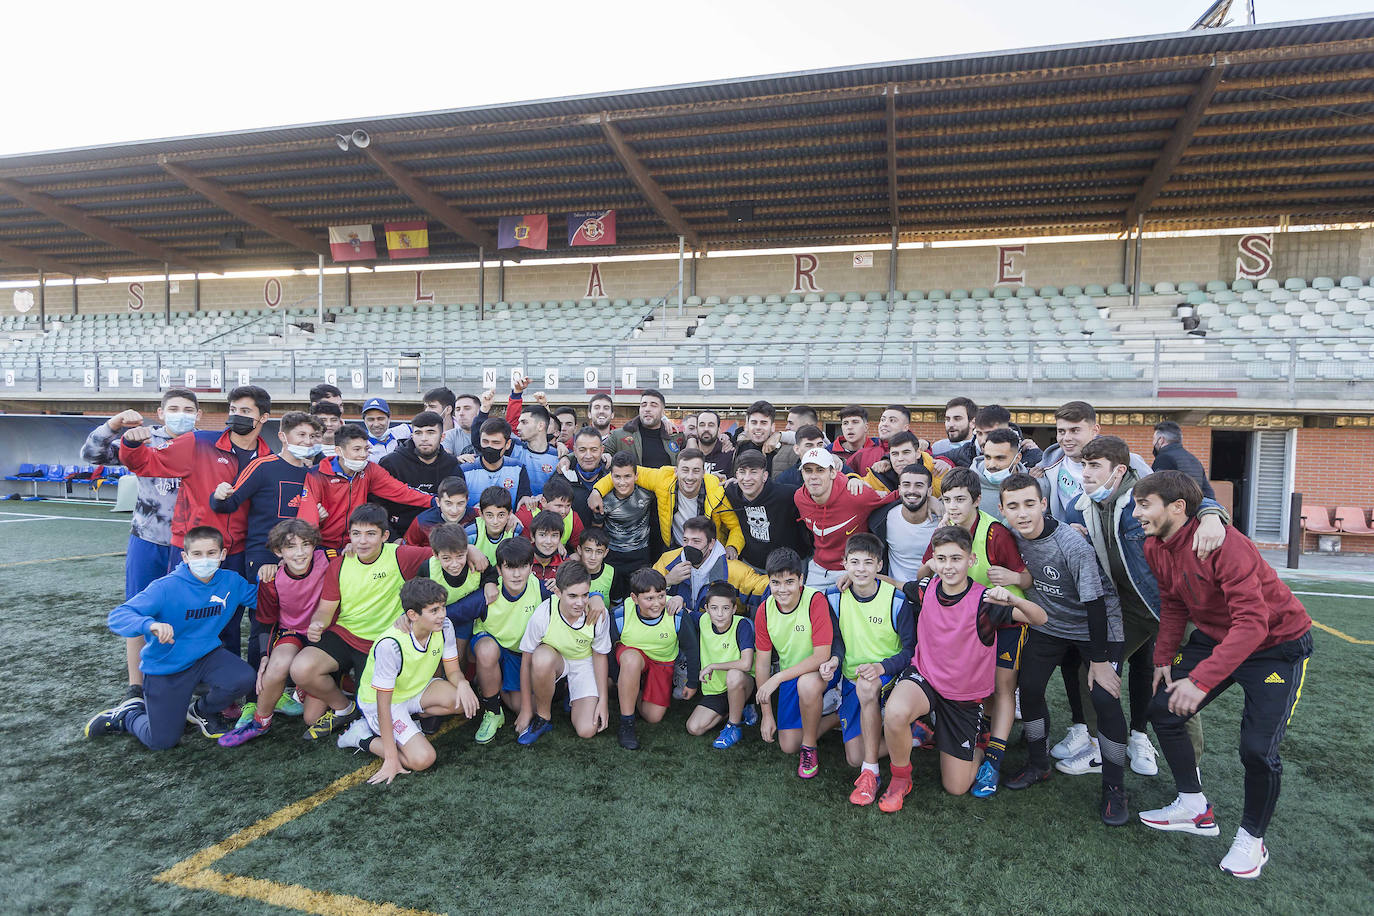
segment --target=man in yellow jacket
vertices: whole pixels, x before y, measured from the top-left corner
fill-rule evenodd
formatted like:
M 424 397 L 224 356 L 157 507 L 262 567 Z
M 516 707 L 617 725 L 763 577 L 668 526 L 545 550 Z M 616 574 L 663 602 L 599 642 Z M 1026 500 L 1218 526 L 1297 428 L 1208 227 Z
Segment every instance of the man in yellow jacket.
M 724 546 L 730 559 L 734 559 L 744 547 L 744 536 L 739 527 L 738 515 L 733 509 L 718 478 L 705 472 L 705 456 L 698 448 L 688 448 L 679 453 L 677 465 L 658 468 L 639 466 L 637 472 L 637 485 L 654 493 L 657 502 L 661 542 L 669 548 L 683 545 L 684 525 L 695 516 L 706 516 L 714 521 L 717 528 L 716 537 Z M 611 491 L 611 479 L 606 475 L 593 488 L 601 497 Z M 593 498 L 589 496 L 588 504 L 591 508 Z

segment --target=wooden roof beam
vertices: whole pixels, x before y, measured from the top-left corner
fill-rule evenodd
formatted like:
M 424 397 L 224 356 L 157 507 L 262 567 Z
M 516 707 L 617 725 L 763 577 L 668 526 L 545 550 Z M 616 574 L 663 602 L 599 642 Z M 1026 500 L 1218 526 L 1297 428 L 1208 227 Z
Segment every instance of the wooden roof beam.
M 105 278 L 106 274 L 16 246 L 0 243 L 0 261 L 20 266 L 29 267 L 48 272 L 68 275 L 74 277 Z
M 1125 215 L 1122 225 L 1129 230 L 1149 207 L 1172 174 L 1205 114 L 1207 107 L 1216 91 L 1225 69 L 1224 65 L 1214 65 L 1207 71 L 1192 95 L 1182 117 L 1176 122 L 1171 135 L 1164 145 L 1152 169 Z
M 330 251 L 328 245 L 290 222 L 275 215 L 266 208 L 212 180 L 198 175 L 180 164 L 165 157 L 158 159 L 161 168 L 189 188 L 244 222 L 297 248 L 319 255 L 328 255 Z
M 469 243 L 490 252 L 497 252 L 497 241 L 474 221 L 429 188 L 408 169 L 378 147 L 377 140 L 373 140 L 362 152 L 387 175 L 403 194 L 407 197 L 428 216 L 447 227 Z M 506 260 L 518 260 L 517 256 L 505 255 Z
M 115 248 L 135 253 L 153 261 L 207 272 L 212 271 L 205 262 L 129 232 L 101 219 L 64 204 L 45 194 L 33 191 L 18 182 L 0 178 L 0 192 L 19 200 L 27 206 L 85 235 L 98 239 Z
M 607 141 L 634 183 L 654 210 L 673 231 L 690 243 L 693 249 L 700 250 L 701 246 L 698 234 L 688 224 L 646 169 L 638 157 L 628 144 L 620 130 L 610 120 L 608 113 L 603 112 L 600 119 L 601 129 Z

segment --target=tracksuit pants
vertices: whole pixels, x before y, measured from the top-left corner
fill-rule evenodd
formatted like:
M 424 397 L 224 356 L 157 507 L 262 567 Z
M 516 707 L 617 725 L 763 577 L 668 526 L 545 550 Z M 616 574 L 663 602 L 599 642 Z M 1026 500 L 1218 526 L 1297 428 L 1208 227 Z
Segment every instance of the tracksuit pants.
M 256 681 L 256 671 L 236 655 L 221 647 L 214 650 L 181 672 L 165 675 L 144 675 L 144 694 L 146 709 L 133 709 L 125 719 L 124 727 L 151 750 L 165 750 L 177 745 L 187 723 L 187 712 L 197 687 L 203 684 L 208 690 L 199 702 L 201 710 L 208 713 L 222 710 L 254 689 Z

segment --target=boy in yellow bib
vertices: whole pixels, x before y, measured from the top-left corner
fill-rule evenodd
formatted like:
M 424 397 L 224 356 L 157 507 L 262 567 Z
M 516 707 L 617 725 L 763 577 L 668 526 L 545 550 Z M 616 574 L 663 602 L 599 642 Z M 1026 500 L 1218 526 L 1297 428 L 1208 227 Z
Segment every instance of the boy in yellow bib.
M 337 740 L 341 748 L 355 747 L 382 757 L 382 766 L 368 781 L 373 784 L 391 783 L 395 776 L 429 768 L 436 759 L 435 751 L 414 720 L 416 716 L 450 715 L 461 711 L 469 719 L 477 713 L 477 698 L 462 673 L 452 625 L 446 615 L 446 587 L 431 579 L 419 578 L 405 582 L 400 591 L 401 617 L 373 642 L 359 686 L 357 701 L 362 714 Z M 445 678 L 435 677 L 441 663 Z
M 620 713 L 618 740 L 623 748 L 633 750 L 639 747 L 635 725 L 636 710 L 647 722 L 656 723 L 661 721 L 671 702 L 675 661 L 679 653 L 678 631 L 681 625 L 682 597 L 668 598 L 666 578 L 654 568 L 636 570 L 630 577 L 630 597 L 614 611 L 612 637 L 618 669 L 616 680 Z
M 554 594 L 535 609 L 521 641 L 520 711 L 516 724 L 519 745 L 530 746 L 551 729 L 551 707 L 556 681 L 567 678 L 572 724 L 580 737 L 591 738 L 608 725 L 608 655 L 611 649 L 608 615 L 602 615 L 594 622 L 588 617 L 590 576 L 581 562 L 571 561 L 561 566 L 554 581 Z
M 687 731 L 694 736 L 702 735 L 723 721 L 724 725 L 712 745 L 715 749 L 728 749 L 740 740 L 743 725 L 753 723 L 746 719 L 749 699 L 754 690 L 754 627 L 749 618 L 737 614 L 738 591 L 728 583 L 718 582 L 707 587 L 704 603 L 706 610 L 699 612 L 695 622 L 688 621 L 684 629 L 683 649 L 687 657 L 689 689 L 699 688 L 695 705 L 686 724 Z

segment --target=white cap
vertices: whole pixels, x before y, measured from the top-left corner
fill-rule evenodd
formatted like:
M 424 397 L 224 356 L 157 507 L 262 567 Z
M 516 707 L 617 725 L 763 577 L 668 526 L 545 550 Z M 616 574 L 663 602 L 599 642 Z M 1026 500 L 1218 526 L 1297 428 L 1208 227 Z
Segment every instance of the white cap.
M 817 447 L 809 450 L 805 453 L 801 461 L 801 466 L 805 466 L 808 464 L 813 464 L 823 468 L 835 468 L 835 456 L 825 448 Z

